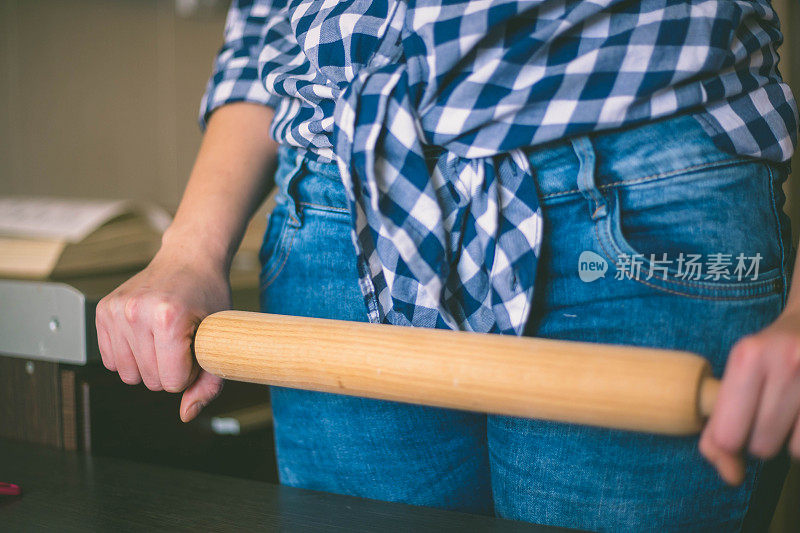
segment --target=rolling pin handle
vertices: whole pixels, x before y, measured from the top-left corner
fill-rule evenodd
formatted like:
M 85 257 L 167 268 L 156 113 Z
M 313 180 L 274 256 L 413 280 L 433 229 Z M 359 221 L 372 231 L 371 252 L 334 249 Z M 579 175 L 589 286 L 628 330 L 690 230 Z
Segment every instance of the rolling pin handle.
M 700 385 L 698 403 L 699 411 L 701 418 L 706 419 L 710 416 L 713 410 L 721 383 L 720 381 L 708 375 L 707 377 L 703 378 Z
M 453 331 L 224 310 L 206 317 L 198 328 L 193 346 L 199 364 L 208 372 L 227 379 L 471 411 L 673 435 L 697 434 L 713 409 L 720 383 L 713 378 L 709 362 L 699 355 L 681 351 Z

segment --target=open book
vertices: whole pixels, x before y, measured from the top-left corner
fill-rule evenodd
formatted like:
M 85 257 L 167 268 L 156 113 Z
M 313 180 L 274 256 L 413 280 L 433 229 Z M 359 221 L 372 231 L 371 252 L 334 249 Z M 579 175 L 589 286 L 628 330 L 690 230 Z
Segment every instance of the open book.
M 0 277 L 36 279 L 57 279 L 62 277 L 127 270 L 146 265 L 160 246 L 161 235 L 171 220 L 164 210 L 153 205 L 117 200 L 89 200 L 41 197 L 0 197 Z

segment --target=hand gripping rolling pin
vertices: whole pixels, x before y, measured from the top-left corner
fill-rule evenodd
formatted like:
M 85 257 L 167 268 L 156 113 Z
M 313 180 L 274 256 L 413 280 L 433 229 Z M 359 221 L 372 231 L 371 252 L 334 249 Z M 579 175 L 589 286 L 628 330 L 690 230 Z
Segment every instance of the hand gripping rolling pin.
M 709 363 L 699 355 L 678 351 L 421 328 L 233 311 L 224 311 L 210 315 L 199 325 L 194 342 L 195 355 L 202 369 L 226 379 L 474 411 L 656 433 L 683 435 L 698 433 L 713 406 L 720 382 L 712 377 Z

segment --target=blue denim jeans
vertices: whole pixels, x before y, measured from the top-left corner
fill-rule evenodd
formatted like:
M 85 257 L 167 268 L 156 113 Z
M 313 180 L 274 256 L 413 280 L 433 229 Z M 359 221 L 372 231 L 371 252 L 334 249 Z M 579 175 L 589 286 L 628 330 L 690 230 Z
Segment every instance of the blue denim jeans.
M 567 140 L 528 151 L 543 210 L 545 229 L 532 312 L 525 335 L 562 339 L 659 347 L 697 352 L 710 360 L 717 378 L 722 374 L 730 347 L 741 337 L 761 329 L 775 319 L 784 306 L 793 254 L 781 187 L 788 169 L 720 151 L 692 116 L 680 116 L 637 127 Z M 271 390 L 280 481 L 287 485 L 386 500 L 501 516 L 538 523 L 594 530 L 697 530 L 736 531 L 768 522 L 786 467 L 785 459 L 766 462 L 750 459 L 745 484 L 729 488 L 698 452 L 698 437 L 673 437 L 434 408 L 275 387 Z M 264 312 L 359 321 L 367 320 L 359 288 L 346 199 L 336 165 L 311 161 L 295 150 L 283 146 L 276 181 L 281 193 L 262 244 L 261 305 Z M 687 265 L 677 258 L 700 255 L 701 279 L 686 275 Z M 605 272 L 586 272 L 579 260 L 586 251 L 595 264 L 607 263 Z M 738 255 L 749 258 L 747 276 L 735 270 Z M 720 259 L 730 259 L 726 280 Z

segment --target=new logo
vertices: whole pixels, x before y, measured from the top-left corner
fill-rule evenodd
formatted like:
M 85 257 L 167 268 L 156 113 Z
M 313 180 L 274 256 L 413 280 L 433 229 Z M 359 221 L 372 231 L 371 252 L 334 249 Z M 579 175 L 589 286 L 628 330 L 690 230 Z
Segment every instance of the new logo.
M 601 277 L 603 278 L 608 270 L 608 263 L 604 258 L 595 252 L 586 250 L 581 253 L 579 257 L 578 273 L 582 282 L 591 282 Z

